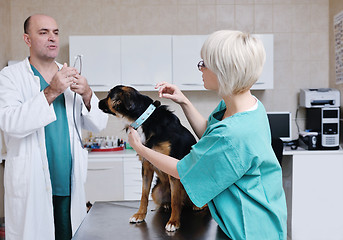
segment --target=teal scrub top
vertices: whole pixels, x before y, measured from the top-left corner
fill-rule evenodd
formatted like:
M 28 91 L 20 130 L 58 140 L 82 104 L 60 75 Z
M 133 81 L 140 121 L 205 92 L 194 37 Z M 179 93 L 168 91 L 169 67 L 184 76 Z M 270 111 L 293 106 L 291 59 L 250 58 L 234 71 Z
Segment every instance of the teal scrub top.
M 281 168 L 271 146 L 271 138 L 269 125 L 265 109 L 261 102 L 257 101 L 258 106 L 256 110 L 237 113 L 230 117 L 221 120 L 226 109 L 225 104 L 222 100 L 213 113 L 209 116 L 207 129 L 198 143 L 193 146 L 191 152 L 178 162 L 177 169 L 182 183 L 191 200 L 199 207 L 208 204 L 212 216 L 226 235 L 232 239 L 283 240 L 287 238 L 287 212 L 285 196 L 282 184 L 282 175 Z
M 53 105 L 57 120 L 45 126 L 45 135 L 47 155 L 53 195 L 60 196 L 70 196 L 72 160 L 69 132 L 68 123 L 66 112 L 65 101 L 64 94 L 61 94 L 54 100 Z M 49 85 L 45 80 L 41 74 L 31 65 L 34 75 L 40 77 L 41 92 Z

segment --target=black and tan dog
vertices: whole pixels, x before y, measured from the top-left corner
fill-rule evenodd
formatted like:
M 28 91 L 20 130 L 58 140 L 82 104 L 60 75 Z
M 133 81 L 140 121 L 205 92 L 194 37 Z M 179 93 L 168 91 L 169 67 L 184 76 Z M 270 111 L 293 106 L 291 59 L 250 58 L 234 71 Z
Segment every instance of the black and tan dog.
M 120 85 L 111 89 L 107 97 L 99 102 L 99 108 L 105 112 L 127 120 L 131 123 L 141 116 L 152 103 L 156 108 L 149 118 L 142 124 L 140 128 L 144 145 L 159 152 L 166 154 L 178 159 L 181 159 L 190 152 L 191 148 L 196 142 L 192 134 L 182 125 L 176 115 L 171 112 L 165 105 L 161 105 L 160 101 L 153 101 L 150 97 L 143 95 L 133 88 Z M 171 207 L 171 215 L 169 220 L 165 227 L 167 231 L 176 231 L 180 226 L 180 215 L 183 206 L 190 206 L 198 210 L 190 201 L 180 181 L 156 168 L 146 160 L 139 158 L 142 162 L 142 193 L 139 211 L 130 218 L 130 222 L 134 223 L 144 221 L 147 213 L 148 199 L 154 172 L 156 172 L 158 178 L 152 192 L 152 198 L 157 205 L 164 207 Z

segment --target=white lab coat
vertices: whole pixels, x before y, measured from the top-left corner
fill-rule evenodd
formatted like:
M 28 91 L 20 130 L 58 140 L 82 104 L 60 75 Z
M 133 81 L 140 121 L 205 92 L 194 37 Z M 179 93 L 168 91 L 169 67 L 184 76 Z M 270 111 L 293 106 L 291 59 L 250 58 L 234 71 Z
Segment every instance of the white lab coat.
M 7 240 L 54 240 L 54 231 L 52 197 L 52 192 L 46 152 L 44 126 L 56 120 L 53 104 L 49 105 L 44 95 L 40 90 L 40 82 L 39 77 L 35 77 L 31 69 L 28 57 L 24 61 L 4 68 L 0 73 L 0 129 L 3 130 L 7 153 L 4 176 L 5 194 L 5 231 Z M 69 128 L 72 158 L 71 203 L 71 211 L 72 229 L 74 234 L 86 214 L 86 203 L 84 191 L 84 185 L 87 173 L 87 151 L 82 148 L 78 138 L 73 120 L 73 101 L 74 93 L 68 88 L 64 93 Z M 89 113 L 84 105 L 81 96 L 77 94 L 76 103 L 76 122 L 81 135 L 81 127 L 94 132 L 100 131 L 106 127 L 108 117 L 98 107 L 98 99 L 93 92 L 91 102 L 91 109 Z

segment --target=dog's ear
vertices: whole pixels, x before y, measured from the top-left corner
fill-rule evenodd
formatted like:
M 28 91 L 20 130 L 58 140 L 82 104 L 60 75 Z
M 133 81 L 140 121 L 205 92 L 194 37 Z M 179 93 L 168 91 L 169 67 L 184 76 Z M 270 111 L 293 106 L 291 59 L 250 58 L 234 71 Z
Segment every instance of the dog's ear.
M 123 104 L 126 110 L 129 110 L 134 107 L 134 102 L 129 99 L 129 98 L 130 97 L 126 98 L 127 97 L 123 98 Z
M 161 102 L 157 100 L 153 102 L 153 104 L 156 108 L 160 106 L 161 104 Z

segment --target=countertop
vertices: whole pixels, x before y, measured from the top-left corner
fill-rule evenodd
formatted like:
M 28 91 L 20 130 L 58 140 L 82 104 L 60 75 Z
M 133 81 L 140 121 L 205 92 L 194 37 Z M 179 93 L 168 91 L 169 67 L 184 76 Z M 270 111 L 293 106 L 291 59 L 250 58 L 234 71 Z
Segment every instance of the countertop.
M 284 147 L 283 155 L 285 156 L 288 155 L 307 155 L 312 154 L 317 155 L 326 154 L 324 155 L 331 154 L 343 154 L 343 150 L 341 145 L 340 145 L 338 150 L 307 150 L 303 148 L 299 147 L 295 150 L 293 150 L 288 146 Z
M 105 159 L 111 160 L 115 159 L 114 160 L 118 159 L 118 160 L 123 157 L 137 157 L 137 153 L 132 149 L 125 149 L 125 150 L 106 152 L 90 152 L 88 153 L 88 157 L 89 161 L 93 161 L 92 160 L 101 158 L 103 160 L 107 160 Z M 0 163 L 6 160 L 6 154 L 2 154 L 1 158 L 0 159 Z
M 102 160 L 109 159 L 113 159 L 125 157 L 137 157 L 137 153 L 132 149 L 124 149 L 126 150 L 107 152 L 89 152 L 88 157 L 88 158 L 91 162 L 92 160 L 101 158 Z M 283 155 L 314 154 L 319 154 L 317 155 L 324 154 L 343 154 L 343 149 L 341 144 L 339 150 L 306 150 L 300 147 L 299 147 L 295 150 L 293 150 L 289 147 L 287 146 L 284 148 Z M 6 159 L 6 154 L 2 154 L 1 158 L 0 159 L 0 163 Z
M 116 158 L 127 157 L 136 157 L 137 155 L 137 153 L 132 149 L 127 149 L 118 151 L 100 152 L 89 152 L 88 157 L 89 159 L 100 158 L 104 159 L 109 158 L 118 157 Z
M 111 240 L 116 239 L 121 240 L 125 239 L 130 240 L 170 239 L 177 240 L 226 240 L 228 239 L 212 218 L 209 211 L 194 211 L 186 209 L 182 211 L 181 222 L 181 227 L 175 232 L 167 232 L 164 227 L 170 216 L 170 210 L 159 209 L 155 210 L 156 205 L 151 200 L 149 203 L 147 216 L 144 222 L 135 224 L 129 222 L 129 218 L 139 209 L 139 201 L 122 201 L 118 202 L 95 202 L 93 206 L 72 239 L 75 240 Z

